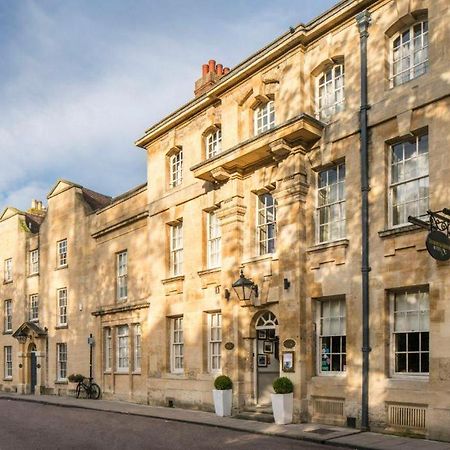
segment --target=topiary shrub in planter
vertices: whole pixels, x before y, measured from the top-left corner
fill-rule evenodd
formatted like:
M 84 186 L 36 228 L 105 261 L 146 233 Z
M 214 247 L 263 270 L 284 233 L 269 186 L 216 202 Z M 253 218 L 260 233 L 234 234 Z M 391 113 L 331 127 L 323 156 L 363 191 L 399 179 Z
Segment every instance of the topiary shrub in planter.
M 85 377 L 83 375 L 79 374 L 70 374 L 68 377 L 68 381 L 72 383 L 78 383 L 83 381 Z
M 232 381 L 229 377 L 224 375 L 219 375 L 214 382 L 213 397 L 216 416 L 217 415 L 221 417 L 227 416 L 231 416 L 232 402 Z
M 272 406 L 274 418 L 276 424 L 288 424 L 292 423 L 293 411 L 293 389 L 294 387 L 292 381 L 286 377 L 280 377 L 273 381 L 273 387 L 276 394 L 271 394 L 272 398 Z

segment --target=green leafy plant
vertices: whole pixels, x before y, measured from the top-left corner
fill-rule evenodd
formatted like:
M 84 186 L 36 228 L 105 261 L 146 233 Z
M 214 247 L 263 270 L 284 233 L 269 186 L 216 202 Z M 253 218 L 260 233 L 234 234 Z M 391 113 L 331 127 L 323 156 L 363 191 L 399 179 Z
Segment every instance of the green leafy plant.
M 215 389 L 220 390 L 227 390 L 232 389 L 233 384 L 231 379 L 228 376 L 224 375 L 220 375 L 215 379 L 214 384 Z
M 81 374 L 70 374 L 68 378 L 69 382 L 76 383 L 82 382 L 83 381 L 85 377 Z
M 285 394 L 292 393 L 294 387 L 292 382 L 289 378 L 285 377 L 280 377 L 273 381 L 273 387 L 276 394 Z

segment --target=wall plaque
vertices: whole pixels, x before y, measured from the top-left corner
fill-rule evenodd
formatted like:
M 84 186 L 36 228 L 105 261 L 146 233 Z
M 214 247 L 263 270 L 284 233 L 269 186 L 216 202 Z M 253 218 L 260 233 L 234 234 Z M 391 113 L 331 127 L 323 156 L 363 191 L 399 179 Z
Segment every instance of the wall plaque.
M 234 343 L 230 342 L 226 342 L 224 346 L 226 350 L 232 350 L 234 347 Z
M 286 339 L 285 341 L 284 339 L 283 345 L 285 348 L 289 348 L 290 349 L 295 347 L 296 343 L 293 339 Z

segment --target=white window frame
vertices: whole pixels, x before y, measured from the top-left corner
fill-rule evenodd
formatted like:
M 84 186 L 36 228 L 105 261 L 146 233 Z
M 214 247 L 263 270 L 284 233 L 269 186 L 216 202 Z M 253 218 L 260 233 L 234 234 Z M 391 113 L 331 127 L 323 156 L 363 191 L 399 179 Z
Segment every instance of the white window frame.
M 169 185 L 171 189 L 182 184 L 183 178 L 183 150 L 180 150 L 170 156 L 169 161 Z
M 277 221 L 276 217 L 277 213 L 277 202 L 271 193 L 265 193 L 263 194 L 257 195 L 256 200 L 257 204 L 256 209 L 256 235 L 258 255 L 274 254 L 276 253 L 277 239 Z M 273 236 L 269 238 L 270 230 L 273 230 Z M 271 199 L 271 204 L 266 200 Z
M 400 181 L 393 182 L 393 168 L 395 163 L 393 161 L 394 148 L 398 146 L 403 146 L 403 157 L 405 154 L 405 150 L 404 145 L 410 141 L 405 140 L 389 146 L 389 183 L 388 206 L 388 215 L 389 227 L 392 228 L 401 227 L 409 224 L 406 217 L 404 222 L 401 222 L 394 224 L 394 207 L 398 205 L 406 205 L 415 203 L 417 206 L 413 215 L 416 216 L 424 215 L 428 209 L 430 196 L 429 179 L 429 138 L 428 134 L 423 134 L 414 137 L 415 141 L 415 156 L 407 159 L 402 158 L 403 168 L 405 167 L 405 161 L 410 161 L 414 159 L 416 162 L 416 167 L 420 166 L 419 158 L 423 158 L 426 160 L 427 170 L 426 174 L 417 174 L 417 176 L 404 179 Z M 416 191 L 416 200 L 402 203 L 394 204 L 394 190 L 400 186 L 405 186 L 416 182 L 419 186 Z M 419 154 L 420 142 L 422 138 L 426 138 L 426 153 Z M 422 183 L 428 184 L 428 193 L 427 197 L 420 197 L 420 192 L 424 187 L 419 185 Z M 423 209 L 420 208 L 420 202 L 424 203 Z
M 346 237 L 346 190 L 345 186 L 346 170 L 345 163 L 340 163 L 330 168 L 320 171 L 317 175 L 316 204 L 316 243 L 319 244 L 337 241 Z M 329 181 L 329 174 L 332 169 L 336 169 L 336 181 L 330 184 Z M 321 239 L 321 227 L 328 227 L 328 239 Z M 329 220 L 322 223 L 321 216 L 322 211 L 327 211 Z M 325 192 L 328 199 L 321 205 L 320 203 L 321 191 Z M 320 180 L 322 175 L 326 175 L 327 182 L 322 187 Z M 335 199 L 330 202 L 330 190 L 335 189 Z M 336 235 L 332 234 L 333 226 L 337 226 L 338 230 Z M 337 216 L 333 212 L 336 208 L 338 212 Z
M 30 322 L 38 322 L 39 320 L 39 295 L 35 293 L 36 294 L 31 294 L 29 297 L 29 318 Z
M 29 252 L 29 274 L 31 275 L 35 275 L 39 273 L 39 249 L 35 249 Z
M 183 316 L 178 316 L 180 317 L 170 318 L 170 349 L 171 373 L 184 373 L 184 341 L 183 320 Z
M 133 367 L 134 373 L 141 373 L 142 357 L 142 329 L 140 324 L 134 324 L 134 344 Z
M 207 214 L 207 268 L 210 269 L 217 268 L 221 266 L 221 227 L 220 222 L 215 211 L 212 211 Z
M 397 353 L 406 354 L 406 363 L 408 360 L 408 353 L 428 354 L 428 368 L 430 364 L 430 310 L 429 293 L 428 288 L 409 288 L 405 290 L 395 291 L 389 293 L 390 309 L 390 314 L 391 336 L 390 342 L 391 354 L 391 376 L 398 378 L 410 378 L 427 379 L 429 376 L 429 372 L 403 372 L 397 371 L 396 362 L 396 357 Z M 428 333 L 428 350 L 422 350 L 421 336 L 419 336 L 419 351 L 410 351 L 406 346 L 406 351 L 402 352 L 397 352 L 396 334 L 410 334 L 414 333 Z M 408 310 L 400 310 L 396 309 L 396 298 L 400 296 L 410 296 L 419 296 L 419 303 L 418 308 L 412 308 Z M 406 317 L 411 316 L 417 312 L 417 326 L 408 328 L 400 331 L 396 330 L 396 314 L 403 313 Z M 426 302 L 426 308 L 420 307 Z
M 4 379 L 7 380 L 11 380 L 13 377 L 13 372 L 12 351 L 12 346 L 4 346 Z
M 178 222 L 180 223 L 170 225 L 170 272 L 173 277 L 182 275 L 183 273 L 184 246 L 183 239 L 183 222 Z
M 13 280 L 13 262 L 12 258 L 9 258 L 4 261 L 4 281 L 5 283 L 12 282 Z
M 12 299 L 8 299 L 4 301 L 4 331 L 5 333 L 12 332 L 13 327 L 12 323 L 13 319 L 12 314 Z
M 57 265 L 59 268 L 66 267 L 68 264 L 68 245 L 67 238 L 61 240 L 57 242 Z
M 336 113 L 344 110 L 345 106 L 345 69 L 344 64 L 336 64 L 330 67 L 329 67 L 316 77 L 315 98 L 315 110 L 316 118 L 327 121 Z
M 428 72 L 429 60 L 429 42 L 428 19 L 426 18 L 416 22 L 409 27 L 403 29 L 392 37 L 390 43 L 390 81 L 391 87 L 393 87 L 405 84 L 412 80 L 421 76 Z M 409 58 L 409 65 L 397 72 L 395 70 L 395 64 L 405 58 Z M 421 26 L 421 34 L 416 38 L 414 38 L 414 27 Z M 416 54 L 420 55 L 422 52 L 424 56 L 420 57 L 419 62 L 415 63 L 414 60 Z M 405 33 L 409 33 L 409 41 L 403 41 Z M 405 47 L 404 51 L 405 55 L 401 58 L 402 47 Z M 399 58 L 395 59 L 396 55 L 396 50 L 398 50 Z M 418 47 L 416 41 L 419 37 L 420 43 Z M 400 45 L 396 46 L 395 43 L 398 39 Z M 421 71 L 415 75 L 416 69 Z
M 126 301 L 128 297 L 128 251 L 124 250 L 116 254 L 116 275 L 117 279 L 116 284 L 116 295 L 118 301 Z
M 113 363 L 112 358 L 113 353 L 112 342 L 112 328 L 110 327 L 106 327 L 103 329 L 104 347 L 104 372 L 111 372 Z
M 58 326 L 67 326 L 68 322 L 68 293 L 67 288 L 62 288 L 57 290 L 58 316 Z
M 68 363 L 67 354 L 68 354 L 67 349 L 67 343 L 57 343 L 56 346 L 57 369 L 57 381 L 61 382 L 67 380 L 67 361 Z
M 206 135 L 205 139 L 206 151 L 206 158 L 208 159 L 213 157 L 222 152 L 222 132 L 221 128 L 217 128 Z
M 337 298 L 326 298 L 318 300 L 316 313 L 317 319 L 317 374 L 323 376 L 327 376 L 346 375 L 347 359 L 346 312 L 346 301 L 344 297 Z M 339 338 L 340 344 L 339 352 L 332 352 L 331 347 L 326 354 L 330 354 L 330 358 L 340 357 L 340 362 L 339 366 L 344 370 L 332 370 L 332 362 L 330 359 L 330 371 L 322 370 L 322 343 L 323 339 L 330 339 L 330 343 L 333 338 Z M 324 322 L 326 324 L 326 320 L 329 320 L 329 326 L 331 329 L 331 321 L 334 320 L 339 322 L 339 328 L 338 333 L 333 333 L 328 329 L 328 333 L 324 333 Z M 338 315 L 331 315 L 331 308 L 333 303 L 338 303 L 339 313 Z M 330 314 L 324 317 L 324 307 L 327 303 Z M 342 350 L 343 338 L 345 339 L 345 351 Z M 345 357 L 345 364 L 343 364 L 342 358 Z
M 222 369 L 222 357 L 221 353 L 222 331 L 222 316 L 221 312 L 216 312 L 214 313 L 208 313 L 208 371 L 211 373 L 220 373 Z
M 117 353 L 117 372 L 122 373 L 129 373 L 129 329 L 128 325 L 121 325 L 117 327 L 116 331 Z
M 254 134 L 255 136 L 260 134 L 275 127 L 275 105 L 274 100 L 269 100 L 268 102 L 260 103 L 255 109 L 253 113 L 254 129 Z

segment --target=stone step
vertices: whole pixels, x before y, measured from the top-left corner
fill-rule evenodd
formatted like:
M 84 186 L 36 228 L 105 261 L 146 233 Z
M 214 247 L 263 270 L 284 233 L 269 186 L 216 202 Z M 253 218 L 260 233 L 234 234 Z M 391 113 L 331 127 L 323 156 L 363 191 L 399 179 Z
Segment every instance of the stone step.
M 251 420 L 268 423 L 273 423 L 274 419 L 271 410 L 270 412 L 262 411 L 254 411 L 244 410 L 246 411 L 241 411 L 236 415 L 234 417 L 239 419 L 246 420 Z
M 251 406 L 253 405 L 246 405 L 242 411 L 247 412 L 256 412 L 268 414 L 272 415 L 273 413 L 272 408 L 270 405 L 266 405 L 262 406 L 257 405 Z

